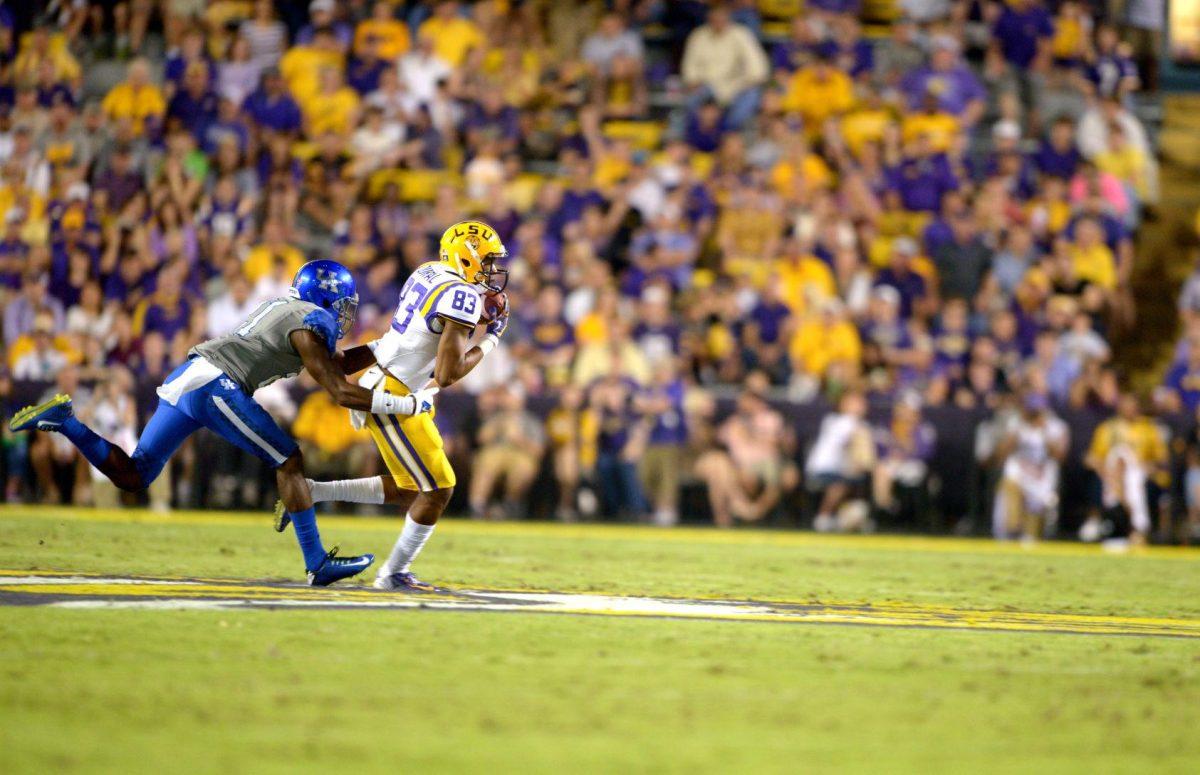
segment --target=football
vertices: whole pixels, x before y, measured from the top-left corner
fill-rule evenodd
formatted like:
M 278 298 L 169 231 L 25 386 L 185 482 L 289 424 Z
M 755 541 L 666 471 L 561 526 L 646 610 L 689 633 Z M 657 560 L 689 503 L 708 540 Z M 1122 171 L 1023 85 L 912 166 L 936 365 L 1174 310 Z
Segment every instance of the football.
M 487 293 L 483 295 L 483 301 L 484 305 L 482 315 L 483 322 L 490 322 L 507 313 L 508 309 L 508 298 L 506 293 Z

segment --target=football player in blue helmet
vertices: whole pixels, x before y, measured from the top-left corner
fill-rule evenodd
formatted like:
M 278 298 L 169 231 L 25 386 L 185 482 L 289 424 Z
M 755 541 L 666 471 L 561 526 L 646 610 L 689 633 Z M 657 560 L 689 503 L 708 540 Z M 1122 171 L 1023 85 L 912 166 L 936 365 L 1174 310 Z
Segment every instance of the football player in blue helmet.
M 99 436 L 75 417 L 71 397 L 61 394 L 40 405 L 22 409 L 9 422 L 13 431 L 39 430 L 62 433 L 77 447 L 88 461 L 122 489 L 139 492 L 149 486 L 185 439 L 203 426 L 275 468 L 280 496 L 295 527 L 310 584 L 323 586 L 366 570 L 374 556 L 338 557 L 336 548 L 326 553 L 321 541 L 299 447 L 252 397 L 257 389 L 283 378 L 294 377 L 304 368 L 343 407 L 384 415 L 415 415 L 431 411 L 436 387 L 401 395 L 361 387 L 346 378 L 376 363 L 372 350 L 365 345 L 338 352 L 337 345 L 353 324 L 358 297 L 352 275 L 344 266 L 328 259 L 310 262 L 300 269 L 287 296 L 263 302 L 234 332 L 197 345 L 158 389 L 159 402 L 132 455 Z
M 337 322 L 338 339 L 344 338 L 354 323 L 359 300 L 354 278 L 346 267 L 333 260 L 323 259 L 307 263 L 298 270 L 289 293 L 296 298 L 309 302 L 331 313 Z

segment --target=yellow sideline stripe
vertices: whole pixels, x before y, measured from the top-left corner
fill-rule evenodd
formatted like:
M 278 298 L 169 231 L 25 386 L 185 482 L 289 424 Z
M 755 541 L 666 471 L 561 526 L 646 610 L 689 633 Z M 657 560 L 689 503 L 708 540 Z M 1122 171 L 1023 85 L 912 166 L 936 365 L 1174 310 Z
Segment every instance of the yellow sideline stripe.
M 1042 542 L 1030 547 L 983 538 L 939 537 L 884 535 L 832 535 L 798 531 L 746 530 L 723 531 L 705 527 L 679 527 L 667 529 L 630 524 L 564 524 L 549 522 L 485 522 L 448 518 L 440 521 L 439 533 L 475 536 L 514 536 L 563 539 L 613 540 L 791 547 L 865 549 L 886 551 L 1023 555 L 1031 556 L 1112 557 L 1171 559 L 1190 561 L 1200 560 L 1200 549 L 1191 547 L 1157 546 L 1131 548 L 1128 552 L 1114 554 L 1097 545 L 1068 542 Z M 25 518 L 154 525 L 203 525 L 267 527 L 272 517 L 268 512 L 178 511 L 164 514 L 142 509 L 95 509 L 61 506 L 1 505 L 0 519 Z M 395 533 L 401 526 L 398 518 L 320 515 L 321 524 L 346 529 Z

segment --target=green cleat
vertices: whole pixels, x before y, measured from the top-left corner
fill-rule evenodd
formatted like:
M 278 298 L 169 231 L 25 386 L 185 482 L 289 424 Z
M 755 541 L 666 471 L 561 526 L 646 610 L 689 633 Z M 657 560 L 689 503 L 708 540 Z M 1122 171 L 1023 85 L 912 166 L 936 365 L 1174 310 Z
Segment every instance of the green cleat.
M 275 531 L 279 533 L 283 533 L 291 522 L 291 518 L 286 509 L 282 500 L 277 500 L 275 504 L 274 513 L 274 519 L 273 526 Z
M 53 398 L 39 405 L 25 407 L 14 415 L 9 424 L 10 430 L 17 432 L 31 430 L 55 431 L 68 419 L 73 415 L 72 401 L 69 395 L 63 394 L 56 394 Z

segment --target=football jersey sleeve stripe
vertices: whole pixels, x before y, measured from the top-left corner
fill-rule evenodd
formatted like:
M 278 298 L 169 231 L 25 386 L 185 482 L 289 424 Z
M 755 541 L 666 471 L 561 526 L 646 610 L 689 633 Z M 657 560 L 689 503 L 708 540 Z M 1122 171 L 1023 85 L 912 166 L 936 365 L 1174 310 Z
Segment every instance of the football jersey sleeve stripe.
M 422 305 L 421 314 L 427 318 L 432 310 L 436 308 L 437 303 L 445 293 L 455 287 L 466 286 L 466 284 L 456 280 L 451 280 L 443 284 L 433 287 L 427 296 L 424 304 Z

